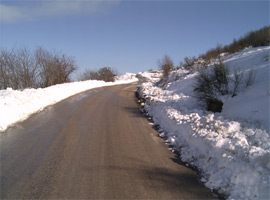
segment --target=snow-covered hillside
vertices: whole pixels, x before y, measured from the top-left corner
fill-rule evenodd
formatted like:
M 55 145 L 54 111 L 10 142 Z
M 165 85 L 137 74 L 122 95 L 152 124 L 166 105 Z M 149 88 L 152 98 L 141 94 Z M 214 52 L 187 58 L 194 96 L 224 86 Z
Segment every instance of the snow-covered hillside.
M 160 76 L 160 74 L 146 73 L 141 73 L 140 76 L 144 76 L 150 82 L 143 83 L 139 91 L 140 95 L 146 99 L 144 106 L 144 110 L 152 116 L 154 123 L 159 125 L 161 134 L 174 149 L 180 152 L 182 161 L 197 167 L 202 172 L 202 177 L 201 181 L 208 187 L 231 199 L 270 199 L 270 142 L 269 119 L 270 85 L 269 87 L 269 68 L 270 70 L 269 57 L 270 47 L 249 48 L 235 54 L 225 56 L 223 59 L 225 64 L 230 68 L 231 74 L 237 67 L 243 74 L 247 73 L 251 69 L 255 70 L 256 76 L 254 84 L 246 88 L 242 88 L 234 98 L 229 95 L 223 97 L 224 105 L 221 113 L 214 113 L 206 111 L 202 108 L 195 97 L 194 91 L 195 77 L 199 74 L 195 72 L 191 73 L 182 69 L 172 72 L 169 79 L 163 87 L 158 86 L 156 77 Z
M 95 88 L 120 84 L 124 84 L 138 81 L 134 74 L 129 73 L 124 75 L 117 77 L 117 81 L 113 82 L 96 81 L 94 80 L 78 82 L 69 83 L 61 84 L 42 89 L 26 89 L 22 91 L 16 90 L 9 88 L 6 90 L 0 90 L 0 132 L 4 131 L 10 126 L 15 123 L 27 119 L 30 115 L 43 109 L 47 106 L 54 104 L 64 99 L 73 95 L 90 89 Z

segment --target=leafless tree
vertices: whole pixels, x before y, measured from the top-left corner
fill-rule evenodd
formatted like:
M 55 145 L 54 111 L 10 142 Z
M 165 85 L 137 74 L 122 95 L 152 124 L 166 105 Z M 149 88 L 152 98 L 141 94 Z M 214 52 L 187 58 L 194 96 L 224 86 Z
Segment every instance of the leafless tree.
M 36 50 L 35 55 L 36 65 L 38 66 L 39 70 L 39 78 L 40 86 L 42 87 L 46 87 L 57 84 L 68 82 L 70 81 L 70 76 L 71 74 L 76 68 L 75 62 L 73 57 L 67 57 L 66 55 L 58 53 L 52 53 L 40 47 Z
M 94 80 L 98 80 L 98 76 L 97 71 L 86 69 L 80 74 L 79 79 L 79 81 Z
M 242 74 L 241 70 L 237 69 L 235 69 L 232 80 L 233 85 L 232 96 L 232 97 L 237 96 L 237 94 L 239 90 L 240 86 L 242 82 L 243 76 L 243 72 Z
M 1 82 L 0 88 L 5 90 L 8 86 L 14 89 L 22 89 L 30 87 L 36 87 L 36 83 L 37 69 L 30 51 L 25 47 L 16 50 L 12 49 L 12 50 L 1 49 L 0 54 L 0 84 Z
M 0 49 L 0 89 L 5 89 L 9 87 L 16 89 L 32 88 L 43 87 L 47 87 L 52 85 L 71 81 L 70 80 L 70 74 L 76 69 L 75 62 L 73 57 L 67 57 L 66 55 L 59 53 L 52 53 L 42 48 L 37 49 L 34 55 L 27 47 L 23 47 L 16 50 L 15 49 L 9 50 L 4 49 Z
M 167 78 L 170 72 L 173 70 L 174 66 L 172 59 L 167 55 L 165 55 L 163 59 L 158 61 L 159 68 L 163 71 L 163 78 Z
M 12 72 L 14 71 L 14 67 L 15 63 L 14 59 L 11 55 L 11 52 L 10 52 L 5 49 L 1 49 L 0 54 L 0 89 L 5 89 L 8 87 L 12 87 L 11 82 L 12 84 L 11 76 L 12 78 Z
M 26 88 L 30 88 L 30 87 L 34 88 L 37 87 L 37 81 L 36 83 L 37 77 L 37 68 L 35 64 L 34 59 L 30 52 L 27 48 L 20 48 L 17 54 L 16 65 L 17 72 L 19 81 L 20 81 L 20 86 L 19 86 L 21 89 Z

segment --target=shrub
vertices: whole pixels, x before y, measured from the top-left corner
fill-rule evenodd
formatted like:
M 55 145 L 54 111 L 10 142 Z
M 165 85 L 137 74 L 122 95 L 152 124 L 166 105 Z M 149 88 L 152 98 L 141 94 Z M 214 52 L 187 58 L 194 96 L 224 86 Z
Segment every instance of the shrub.
M 215 94 L 213 82 L 212 77 L 207 73 L 203 71 L 202 70 L 196 78 L 196 82 L 194 92 L 196 93 L 196 97 L 200 100 L 211 99 L 215 98 Z
M 239 69 L 235 69 L 232 80 L 233 85 L 232 96 L 233 97 L 237 95 L 239 89 L 243 79 L 243 74 Z
M 233 97 L 237 96 L 238 92 L 253 84 L 256 77 L 256 72 L 252 69 L 245 73 L 242 71 L 236 68 L 229 79 L 229 72 L 228 67 L 225 66 L 220 58 L 219 63 L 215 64 L 212 68 L 205 69 L 199 72 L 198 76 L 196 78 L 196 82 L 194 86 L 195 97 L 206 105 L 208 111 L 221 112 L 223 103 L 219 97 L 230 94 L 232 98 Z
M 38 66 L 40 79 L 39 81 L 40 87 L 47 87 L 52 85 L 59 84 L 67 82 L 70 82 L 70 76 L 72 72 L 76 70 L 76 68 L 75 61 L 73 57 L 67 57 L 66 55 L 59 53 L 52 53 L 42 48 L 38 48 L 35 53 L 36 65 Z
M 98 73 L 100 80 L 102 80 L 106 82 L 113 82 L 115 80 L 115 76 L 117 75 L 116 71 L 112 69 L 109 67 L 104 67 L 100 69 L 99 68 Z
M 217 112 L 221 112 L 222 110 L 223 102 L 217 98 L 217 96 L 214 84 L 213 76 L 209 74 L 202 71 L 201 71 L 197 77 L 196 78 L 196 83 L 194 91 L 198 99 L 205 104 L 208 111 Z
M 97 80 L 98 78 L 97 72 L 92 70 L 87 69 L 82 73 L 81 74 L 79 78 L 79 81 L 93 80 Z
M 85 70 L 82 75 L 81 75 L 79 79 L 82 81 L 87 80 L 102 80 L 106 82 L 111 82 L 115 81 L 115 76 L 116 78 L 117 74 L 116 70 L 113 69 L 109 67 L 103 67 L 96 71 L 92 70 Z
M 217 98 L 221 95 L 225 95 L 229 93 L 228 87 L 229 83 L 228 78 L 228 70 L 225 66 L 221 59 L 220 59 L 219 63 L 214 65 L 214 67 L 210 69 L 206 70 L 200 71 L 198 76 L 196 78 L 196 82 L 194 91 L 197 98 L 201 101 L 206 105 L 208 111 L 219 112 L 223 111 L 222 110 L 223 102 Z
M 195 69 L 195 65 L 196 57 L 191 57 L 193 58 L 189 57 L 185 57 L 184 59 L 185 63 L 183 65 L 184 68 L 190 71 L 196 70 Z
M 163 71 L 163 79 L 168 77 L 169 73 L 173 70 L 174 66 L 173 62 L 171 58 L 169 56 L 165 55 L 163 59 L 158 61 L 159 68 Z
M 219 59 L 219 63 L 214 65 L 212 77 L 211 79 L 212 79 L 214 86 L 218 91 L 219 92 L 223 95 L 224 95 L 228 94 L 229 90 L 228 89 L 228 83 L 229 85 L 228 76 L 229 72 L 227 68 L 225 66 L 220 57 Z

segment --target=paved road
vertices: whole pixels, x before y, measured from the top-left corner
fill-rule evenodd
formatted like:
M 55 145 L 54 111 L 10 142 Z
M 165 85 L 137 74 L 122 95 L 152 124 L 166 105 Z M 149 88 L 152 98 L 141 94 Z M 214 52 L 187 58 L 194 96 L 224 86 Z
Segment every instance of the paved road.
M 212 193 L 207 189 L 198 183 L 194 172 L 176 163 L 174 154 L 170 152 L 162 140 L 158 137 L 156 132 L 138 110 L 134 97 L 135 85 L 121 85 L 117 86 L 96 89 L 74 96 L 48 108 L 10 129 L 0 135 L 1 149 L 1 199 L 7 198 L 16 199 L 20 198 L 31 199 L 106 199 L 188 199 L 213 199 Z

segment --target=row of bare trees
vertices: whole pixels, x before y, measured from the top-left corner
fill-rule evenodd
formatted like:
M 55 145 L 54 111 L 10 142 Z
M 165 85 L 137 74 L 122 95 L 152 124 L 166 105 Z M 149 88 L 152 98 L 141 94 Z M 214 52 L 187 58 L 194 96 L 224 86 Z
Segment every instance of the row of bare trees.
M 5 49 L 0 49 L 0 89 L 5 89 L 9 87 L 15 89 L 46 87 L 57 84 L 68 82 L 70 81 L 70 75 L 74 72 L 76 68 L 75 61 L 73 57 L 69 57 L 64 54 L 57 52 L 51 52 L 41 47 L 37 48 L 33 53 L 25 47 L 21 47 L 23 48 L 9 50 Z

